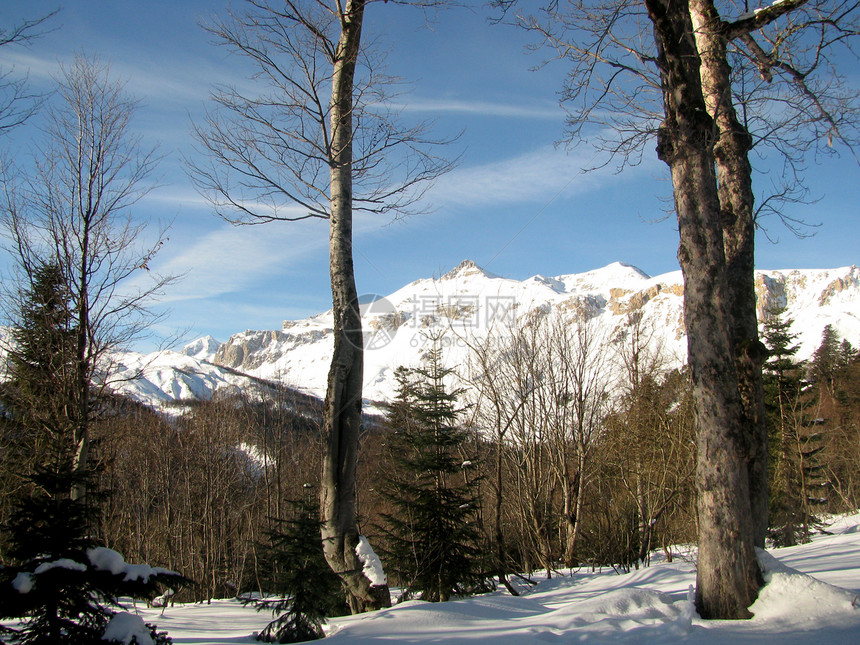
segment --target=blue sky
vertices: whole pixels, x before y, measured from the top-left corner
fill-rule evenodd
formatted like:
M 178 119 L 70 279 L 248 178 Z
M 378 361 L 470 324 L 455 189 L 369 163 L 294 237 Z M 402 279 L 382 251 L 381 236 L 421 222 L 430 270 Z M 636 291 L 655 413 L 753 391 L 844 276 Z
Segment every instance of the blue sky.
M 406 118 L 435 119 L 435 131 L 441 138 L 464 132 L 450 152 L 463 155 L 460 165 L 427 194 L 432 212 L 392 222 L 364 218 L 357 223 L 354 250 L 359 292 L 385 295 L 418 278 L 440 275 L 468 257 L 496 274 L 512 278 L 582 272 L 620 260 L 653 275 L 677 269 L 677 233 L 672 218 L 666 218 L 670 195 L 667 172 L 649 145 L 642 164 L 616 175 L 611 168 L 583 175 L 595 155 L 585 144 L 569 151 L 553 145 L 563 137 L 564 114 L 556 102 L 565 67 L 557 63 L 532 71 L 541 59 L 523 50 L 530 37 L 510 27 L 489 24 L 480 2 L 438 13 L 428 25 L 421 11 L 376 2 L 369 7 L 364 28 L 389 48 L 388 71 L 409 81 L 411 92 L 403 98 Z M 0 50 L 0 66 L 28 74 L 33 88 L 48 89 L 58 64 L 80 51 L 101 56 L 141 102 L 134 125 L 147 144 L 158 144 L 164 157 L 156 173 L 160 185 L 135 207 L 137 218 L 172 223 L 169 239 L 152 267 L 162 272 L 186 275 L 158 305 L 171 311 L 155 332 L 164 336 L 180 329 L 188 340 L 208 333 L 221 340 L 243 329 L 278 329 L 282 320 L 306 317 L 330 308 L 326 222 L 282 223 L 236 228 L 217 218 L 187 179 L 182 158 L 191 154 L 190 122 L 201 119 L 213 83 L 243 81 L 241 61 L 211 43 L 198 21 L 228 6 L 219 0 L 69 0 L 49 26 L 55 28 L 27 48 Z M 822 224 L 811 238 L 796 239 L 775 221 L 766 222 L 777 245 L 760 236 L 756 261 L 760 268 L 828 268 L 858 263 L 860 231 L 860 168 L 850 155 L 809 163 L 808 182 L 819 202 L 790 211 L 793 216 Z M 55 9 L 54 2 L 0 0 L 0 21 L 5 25 Z M 18 153 L 24 150 L 39 121 L 35 120 L 1 143 Z M 763 171 L 757 180 L 770 181 Z

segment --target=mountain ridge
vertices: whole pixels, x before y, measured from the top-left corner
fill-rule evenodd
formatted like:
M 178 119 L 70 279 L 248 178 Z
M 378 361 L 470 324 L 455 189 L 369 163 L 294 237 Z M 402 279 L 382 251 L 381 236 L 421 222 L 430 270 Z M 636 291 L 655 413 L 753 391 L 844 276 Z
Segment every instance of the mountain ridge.
M 485 270 L 471 260 L 465 260 L 439 278 L 422 278 L 362 307 L 365 336 L 365 397 L 377 401 L 391 399 L 395 388 L 394 371 L 399 365 L 416 365 L 427 346 L 428 335 L 442 333 L 450 341 L 443 354 L 451 366 L 465 366 L 468 356 L 463 340 L 468 337 L 481 339 L 528 315 L 556 313 L 570 320 L 596 320 L 609 336 L 622 334 L 630 314 L 637 311 L 657 332 L 671 367 L 681 366 L 686 358 L 686 338 L 683 321 L 683 284 L 680 270 L 652 277 L 634 266 L 619 261 L 588 272 L 547 277 L 539 274 L 522 280 L 500 277 Z M 280 382 L 315 396 L 324 396 L 333 340 L 332 311 L 325 311 L 305 319 L 284 321 L 281 330 L 247 330 L 233 335 L 216 349 L 211 336 L 196 340 L 181 350 L 175 380 L 169 375 L 170 357 L 142 357 L 134 362 L 143 375 L 140 384 L 133 380 L 122 387 L 139 400 L 154 396 L 154 403 L 174 400 L 180 396 L 209 397 L 222 387 L 241 387 L 241 375 Z M 799 358 L 808 358 L 818 346 L 825 325 L 830 324 L 853 345 L 860 345 L 860 269 L 854 266 L 831 269 L 801 269 L 756 271 L 756 283 L 760 321 L 772 305 L 784 305 L 794 320 L 793 332 L 798 334 Z M 201 382 L 188 381 L 197 368 Z M 141 367 L 149 359 L 153 367 Z

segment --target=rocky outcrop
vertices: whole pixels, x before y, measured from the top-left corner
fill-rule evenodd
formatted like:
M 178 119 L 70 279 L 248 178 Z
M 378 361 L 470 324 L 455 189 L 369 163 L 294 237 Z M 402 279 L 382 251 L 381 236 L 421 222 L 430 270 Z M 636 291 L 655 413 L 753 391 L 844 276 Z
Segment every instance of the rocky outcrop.
M 220 346 L 212 362 L 217 365 L 243 371 L 253 371 L 266 364 L 274 363 L 299 346 L 313 344 L 321 341 L 332 333 L 332 328 L 315 329 L 294 333 L 274 330 L 270 331 L 247 331 L 233 336 Z

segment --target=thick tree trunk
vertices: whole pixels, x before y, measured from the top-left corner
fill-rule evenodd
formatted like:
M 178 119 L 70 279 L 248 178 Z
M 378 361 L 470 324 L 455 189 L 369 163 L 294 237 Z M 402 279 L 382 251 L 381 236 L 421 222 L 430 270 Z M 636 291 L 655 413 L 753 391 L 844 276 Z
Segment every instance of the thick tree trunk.
M 347 1 L 341 20 L 341 34 L 334 63 L 331 108 L 331 165 L 330 264 L 334 325 L 334 350 L 328 378 L 324 412 L 324 432 L 327 442 L 323 461 L 321 507 L 323 517 L 322 536 L 326 560 L 345 586 L 353 614 L 390 606 L 388 585 L 373 583 L 363 572 L 363 565 L 355 551 L 359 541 L 355 515 L 356 461 L 361 420 L 363 365 L 362 331 L 352 258 L 352 146 L 353 126 L 352 115 L 354 74 L 360 43 L 364 0 Z
M 759 340 L 754 276 L 755 252 L 754 195 L 752 185 L 752 170 L 748 155 L 752 146 L 752 137 L 738 119 L 733 103 L 726 41 L 722 34 L 722 24 L 712 0 L 690 0 L 690 7 L 698 50 L 702 61 L 701 76 L 706 107 L 717 125 L 718 135 L 714 149 L 723 222 L 724 249 L 726 258 L 729 310 L 742 409 L 748 440 L 748 470 L 756 546 L 763 548 L 768 526 L 767 436 L 762 375 L 762 367 L 767 350 Z
M 687 3 L 668 0 L 646 0 L 646 6 L 653 21 L 662 71 L 665 117 L 659 133 L 658 156 L 670 166 L 680 235 L 679 259 L 685 282 L 685 320 L 688 337 L 688 352 L 697 416 L 697 471 L 699 538 L 696 603 L 699 614 L 706 618 L 747 618 L 761 582 L 755 555 L 746 456 L 746 441 L 735 366 L 721 216 L 713 158 L 714 124 L 704 105 L 697 53 Z

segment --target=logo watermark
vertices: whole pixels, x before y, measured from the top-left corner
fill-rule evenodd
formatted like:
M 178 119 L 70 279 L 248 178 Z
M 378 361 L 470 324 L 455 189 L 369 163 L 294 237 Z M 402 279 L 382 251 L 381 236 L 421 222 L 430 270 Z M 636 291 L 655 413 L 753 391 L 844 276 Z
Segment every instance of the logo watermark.
M 428 343 L 428 330 L 449 328 L 467 335 L 477 330 L 487 331 L 510 328 L 516 320 L 516 300 L 514 296 L 461 294 L 444 297 L 437 294 L 416 294 L 401 304 L 399 310 L 385 297 L 374 294 L 365 294 L 359 297 L 362 326 L 363 349 L 368 351 L 380 349 L 390 345 L 398 334 L 410 333 L 409 345 L 414 348 Z M 448 338 L 448 345 L 455 341 Z

